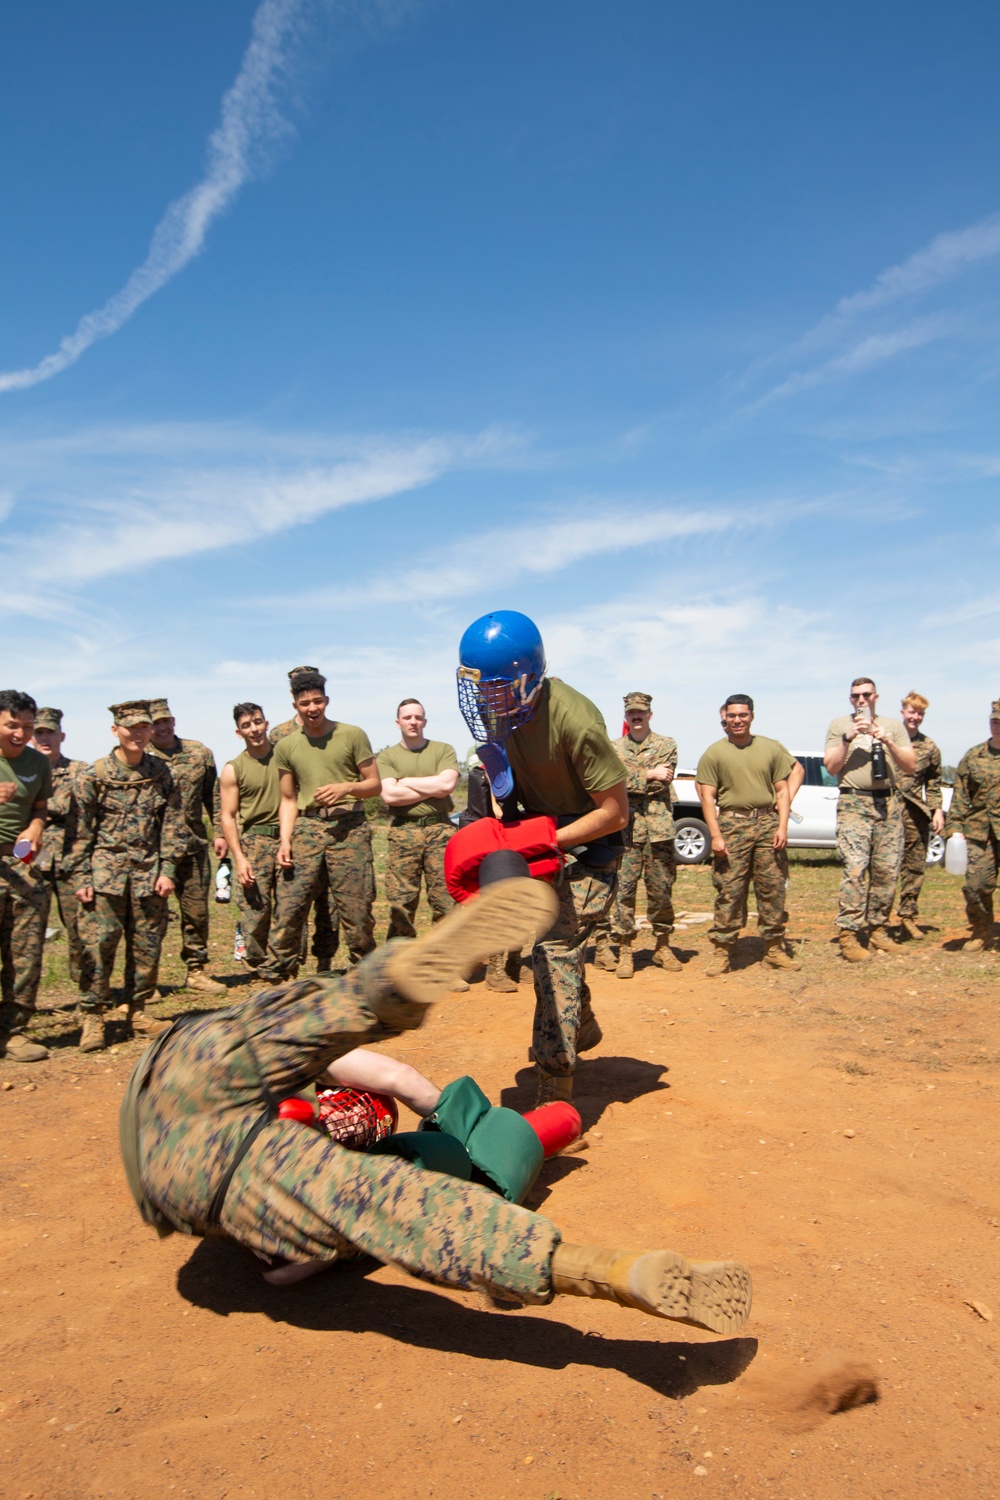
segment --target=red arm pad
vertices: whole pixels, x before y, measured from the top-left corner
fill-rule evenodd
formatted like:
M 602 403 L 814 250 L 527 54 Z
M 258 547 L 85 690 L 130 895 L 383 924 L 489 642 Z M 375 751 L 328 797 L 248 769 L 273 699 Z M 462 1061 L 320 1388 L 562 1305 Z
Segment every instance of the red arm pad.
M 449 839 L 445 849 L 444 872 L 448 890 L 455 901 L 464 902 L 479 892 L 479 865 L 486 856 L 499 850 L 511 850 L 520 854 L 527 860 L 532 878 L 554 879 L 562 869 L 563 857 L 556 844 L 556 821 L 551 817 L 540 816 L 504 824 L 493 818 L 478 819 L 457 832 Z

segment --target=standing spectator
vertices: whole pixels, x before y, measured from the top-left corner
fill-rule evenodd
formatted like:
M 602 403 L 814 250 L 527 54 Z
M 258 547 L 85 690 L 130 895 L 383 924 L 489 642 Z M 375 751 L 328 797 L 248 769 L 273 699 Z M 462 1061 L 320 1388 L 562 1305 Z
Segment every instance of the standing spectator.
M 327 718 L 326 679 L 320 674 L 301 674 L 295 679 L 295 706 L 303 728 L 279 741 L 275 753 L 281 791 L 278 864 L 281 872 L 269 954 L 285 977 L 293 975 L 300 961 L 302 929 L 324 869 L 354 964 L 373 949 L 375 883 L 370 832 L 361 802 L 380 793 L 381 783 L 369 739 L 361 728 Z
M 244 751 L 223 766 L 220 778 L 220 811 L 222 831 L 233 859 L 236 876 L 235 890 L 249 969 L 265 980 L 281 977 L 270 973 L 267 966 L 267 951 L 274 906 L 277 877 L 280 789 L 274 746 L 268 736 L 268 724 L 260 705 L 244 701 L 233 708 L 237 736 L 244 741 Z
M 924 934 L 917 921 L 919 897 L 926 871 L 927 856 L 931 833 L 941 834 L 946 823 L 942 807 L 941 774 L 941 753 L 934 741 L 920 731 L 929 703 L 924 696 L 912 691 L 901 702 L 901 718 L 916 755 L 916 768 L 912 775 L 901 774 L 898 781 L 902 802 L 904 849 L 901 863 L 897 912 L 900 925 L 912 940 L 923 940 Z
M 80 928 L 93 964 L 90 987 L 81 997 L 81 1051 L 101 1050 L 106 1044 L 104 1021 L 117 949 L 123 936 L 132 940 L 134 987 L 128 1003 L 127 1023 L 136 1037 L 156 1037 L 167 1025 L 146 1016 L 145 1003 L 154 997 L 167 913 L 167 899 L 174 890 L 174 872 L 189 845 L 181 794 L 164 759 L 146 753 L 153 729 L 148 700 L 134 700 L 111 706 L 116 749 L 81 772 L 76 785 L 79 829 L 69 859 L 84 914 Z
M 624 695 L 624 713 L 628 732 L 613 745 L 625 767 L 630 816 L 630 845 L 622 857 L 612 923 L 603 922 L 598 928 L 594 962 L 601 968 L 615 971 L 620 979 L 633 978 L 634 968 L 632 949 L 636 929 L 635 910 L 639 880 L 644 879 L 647 899 L 647 914 L 655 939 L 653 962 L 667 970 L 681 970 L 681 965 L 668 944 L 674 925 L 672 891 L 676 876 L 672 806 L 672 784 L 679 756 L 675 739 L 651 731 L 652 699 L 648 693 L 635 692 Z M 617 964 L 611 949 L 610 934 L 612 925 L 620 946 Z
M 41 708 L 36 712 L 33 744 L 50 762 L 52 786 L 42 848 L 35 867 L 44 875 L 55 900 L 66 938 L 70 979 L 79 990 L 86 991 L 90 987 L 89 956 L 80 933 L 80 904 L 76 894 L 76 883 L 66 863 L 76 835 L 77 817 L 75 782 L 88 763 L 67 758 L 61 751 L 66 737 L 62 727 L 63 712 L 55 708 Z
M 713 882 L 716 892 L 714 922 L 708 936 L 717 949 L 705 973 L 710 978 L 730 972 L 732 951 L 744 919 L 751 881 L 757 904 L 759 934 L 766 944 L 763 962 L 771 968 L 798 970 L 802 966 L 788 954 L 785 944 L 785 888 L 787 877 L 787 832 L 790 806 L 789 779 L 796 760 L 780 742 L 752 733 L 754 705 L 750 695 L 734 694 L 725 699 L 722 721 L 727 737 L 713 744 L 700 758 L 696 773 L 696 788 L 711 838 L 713 857 Z
M 966 752 L 959 765 L 946 827 L 948 834 L 963 832 L 968 844 L 968 869 L 963 889 L 972 936 L 964 945 L 966 951 L 981 951 L 993 945 L 993 897 L 997 882 L 1000 859 L 1000 702 L 999 698 L 991 704 L 988 740 Z
M 35 1007 L 41 973 L 49 893 L 41 874 L 27 861 L 14 855 L 15 842 L 27 839 L 32 859 L 42 846 L 47 801 L 51 791 L 51 769 L 48 759 L 28 743 L 33 733 L 37 704 L 29 694 L 12 689 L 0 692 L 0 1055 L 19 1062 L 43 1061 L 49 1056 L 47 1049 L 26 1039 L 26 1028 Z
M 385 885 L 390 914 L 387 938 L 416 936 L 414 921 L 423 881 L 434 923 L 441 920 L 455 905 L 444 881 L 444 850 L 454 828 L 449 818 L 454 806 L 451 796 L 459 779 L 457 756 L 450 743 L 429 741 L 425 736 L 426 716 L 418 699 L 404 699 L 397 708 L 396 724 L 400 732 L 400 743 L 384 750 L 377 756 L 383 800 L 391 811 Z
M 824 761 L 827 770 L 838 778 L 837 843 L 844 864 L 837 919 L 842 957 L 851 962 L 868 961 L 871 948 L 891 953 L 897 948 L 886 929 L 893 902 L 904 846 L 902 799 L 897 791 L 898 778 L 916 773 L 916 753 L 901 722 L 875 714 L 878 696 L 874 682 L 866 676 L 854 679 L 850 690 L 851 714 L 833 718 L 827 731 Z M 868 933 L 869 949 L 862 947 L 858 936 Z
M 226 994 L 226 987 L 207 973 L 209 933 L 209 899 L 212 881 L 210 851 L 205 829 L 205 818 L 214 823 L 217 773 L 214 757 L 210 748 L 195 740 L 178 738 L 175 731 L 175 722 L 166 699 L 152 699 L 149 704 L 154 723 L 148 753 L 167 762 L 181 797 L 187 829 L 187 850 L 177 864 L 174 885 L 180 911 L 182 935 L 181 957 L 188 969 L 187 984 L 189 988 L 211 994 Z M 225 841 L 220 837 L 215 839 L 215 853 L 221 859 L 226 853 Z

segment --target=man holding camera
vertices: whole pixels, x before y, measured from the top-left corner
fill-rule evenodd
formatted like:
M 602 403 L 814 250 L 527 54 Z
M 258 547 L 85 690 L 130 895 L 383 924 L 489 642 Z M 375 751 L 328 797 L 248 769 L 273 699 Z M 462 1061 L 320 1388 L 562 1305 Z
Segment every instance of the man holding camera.
M 886 931 L 904 849 L 903 802 L 897 790 L 899 779 L 916 774 L 916 753 L 902 722 L 876 715 L 877 691 L 873 680 L 861 676 L 852 682 L 850 691 L 851 713 L 832 719 L 827 732 L 824 761 L 827 771 L 838 778 L 837 843 L 844 864 L 837 919 L 842 957 L 851 962 L 866 962 L 871 956 L 870 949 L 893 953 L 897 946 Z M 859 934 L 868 933 L 868 949 L 859 942 Z

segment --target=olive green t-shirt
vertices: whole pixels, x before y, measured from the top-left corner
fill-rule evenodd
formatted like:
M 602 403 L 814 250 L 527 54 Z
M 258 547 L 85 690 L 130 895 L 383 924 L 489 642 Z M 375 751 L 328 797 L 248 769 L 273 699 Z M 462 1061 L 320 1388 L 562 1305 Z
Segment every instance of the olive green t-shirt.
M 724 811 L 732 809 L 745 810 L 761 807 L 773 807 L 775 803 L 775 783 L 787 778 L 794 764 L 794 758 L 779 741 L 755 734 L 748 745 L 741 747 L 732 744 L 727 738 L 714 743 L 701 755 L 696 772 L 696 781 L 703 785 L 716 787 L 719 810 Z
M 888 775 L 886 780 L 876 783 L 872 774 L 872 754 L 874 742 L 869 734 L 859 734 L 849 743 L 847 761 L 838 776 L 838 785 L 842 788 L 854 788 L 870 790 L 877 786 L 886 789 L 896 786 L 896 776 L 894 763 L 889 753 L 885 755 Z M 875 722 L 888 731 L 893 743 L 902 748 L 909 748 L 911 743 L 906 730 L 900 721 L 876 714 Z M 845 714 L 831 721 L 826 735 L 825 750 L 840 744 L 843 736 L 854 723 L 853 715 Z
M 429 741 L 419 750 L 412 750 L 400 743 L 379 752 L 377 762 L 380 775 L 398 780 L 407 777 L 431 777 L 445 770 L 458 770 L 457 758 L 453 746 L 444 742 Z M 446 822 L 454 806 L 450 796 L 443 798 L 429 798 L 406 807 L 391 808 L 393 815 L 398 818 L 413 819 L 434 815 Z
M 48 800 L 52 790 L 51 764 L 48 759 L 33 747 L 26 746 L 18 756 L 10 760 L 0 754 L 0 782 L 14 783 L 17 788 L 14 798 L 0 804 L 0 843 L 14 843 L 31 821 L 36 802 Z
M 318 787 L 340 782 L 353 782 L 362 780 L 360 764 L 373 759 L 373 752 L 367 736 L 358 726 L 337 722 L 332 730 L 319 738 L 311 738 L 302 730 L 290 734 L 277 743 L 274 754 L 278 772 L 291 771 L 295 777 L 298 791 L 298 808 L 302 813 L 314 805 L 314 793 Z M 354 812 L 358 806 L 358 801 L 348 798 L 337 806 L 337 812 Z
M 558 679 L 546 679 L 532 720 L 516 729 L 504 747 L 514 773 L 518 795 L 528 811 L 555 816 L 578 817 L 593 810 L 595 797 L 626 781 L 625 769 L 611 742 L 599 710 L 590 700 Z
M 279 775 L 275 752 L 272 746 L 264 758 L 258 759 L 245 750 L 231 762 L 239 791 L 239 814 L 243 832 L 252 832 L 255 826 L 278 824 L 280 797 Z

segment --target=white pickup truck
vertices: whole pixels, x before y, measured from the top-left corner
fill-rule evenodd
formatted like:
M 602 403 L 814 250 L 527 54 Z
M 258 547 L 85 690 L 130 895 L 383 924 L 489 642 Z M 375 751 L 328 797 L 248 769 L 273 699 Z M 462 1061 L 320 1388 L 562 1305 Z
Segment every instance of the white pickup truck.
M 839 795 L 836 780 L 825 768 L 821 752 L 796 756 L 805 768 L 805 780 L 794 800 L 790 819 L 788 844 L 790 848 L 836 848 L 836 806 Z M 674 782 L 677 798 L 674 810 L 675 826 L 675 850 L 678 863 L 695 864 L 710 861 L 710 840 L 695 790 L 695 770 L 678 768 Z M 939 864 L 944 858 L 944 838 L 932 833 L 928 850 L 927 863 Z M 943 790 L 943 806 L 947 812 L 953 790 L 946 786 Z

